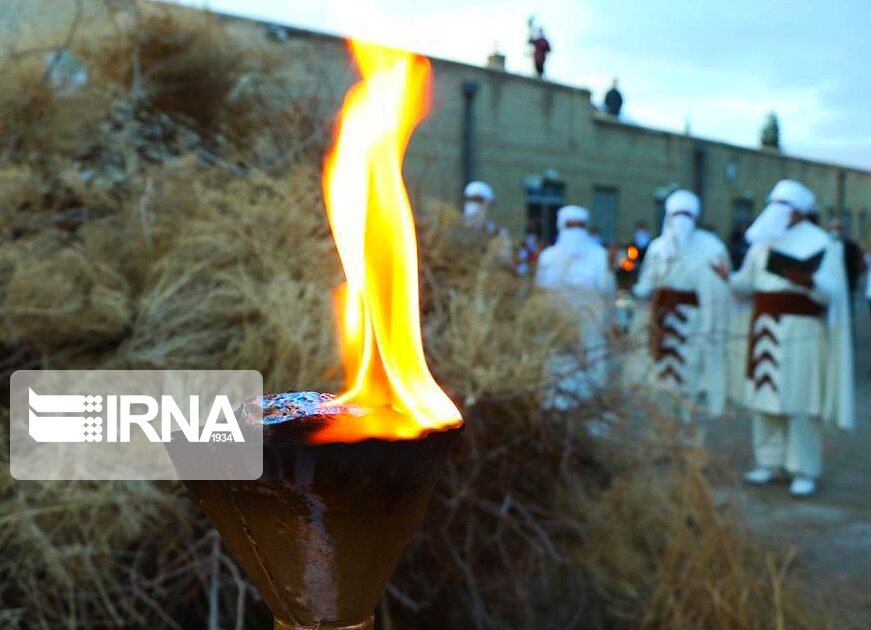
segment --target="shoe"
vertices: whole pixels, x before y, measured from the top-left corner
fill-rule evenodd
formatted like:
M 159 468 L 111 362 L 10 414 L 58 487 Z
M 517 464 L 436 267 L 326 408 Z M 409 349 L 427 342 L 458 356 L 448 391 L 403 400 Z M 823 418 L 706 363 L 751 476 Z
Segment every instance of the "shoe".
M 775 469 L 767 467 L 759 467 L 747 472 L 744 477 L 745 481 L 753 485 L 759 486 L 768 484 L 776 479 L 778 475 Z
M 816 492 L 816 480 L 811 477 L 800 475 L 793 478 L 790 488 L 790 494 L 794 497 L 804 497 L 812 495 Z

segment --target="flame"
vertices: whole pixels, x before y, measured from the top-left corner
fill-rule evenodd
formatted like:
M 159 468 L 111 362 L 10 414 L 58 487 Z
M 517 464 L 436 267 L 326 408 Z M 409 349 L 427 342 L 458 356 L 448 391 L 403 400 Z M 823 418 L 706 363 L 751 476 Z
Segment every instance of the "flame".
M 412 212 L 402 175 L 403 157 L 412 132 L 428 111 L 431 70 L 427 60 L 411 53 L 352 40 L 349 47 L 363 78 L 348 91 L 337 121 L 335 141 L 324 166 L 324 192 L 329 221 L 345 275 L 345 282 L 339 293 L 341 355 L 346 374 L 346 392 L 330 405 L 349 403 L 366 411 L 359 416 L 340 419 L 321 430 L 314 439 L 320 442 L 351 442 L 369 438 L 412 439 L 429 432 L 462 424 L 458 409 L 434 380 L 426 364 L 421 336 L 416 235 Z

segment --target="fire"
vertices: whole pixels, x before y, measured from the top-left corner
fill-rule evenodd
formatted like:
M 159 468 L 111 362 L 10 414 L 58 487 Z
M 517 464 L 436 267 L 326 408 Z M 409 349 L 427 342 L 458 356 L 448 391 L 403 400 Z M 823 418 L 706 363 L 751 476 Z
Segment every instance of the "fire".
M 340 293 L 340 350 L 345 369 L 347 391 L 330 404 L 348 403 L 366 410 L 359 416 L 342 419 L 325 427 L 314 439 L 321 442 L 351 442 L 369 438 L 412 439 L 433 431 L 461 425 L 459 410 L 433 379 L 425 360 L 420 325 L 417 244 L 413 215 L 402 175 L 403 156 L 413 131 L 428 111 L 431 70 L 427 60 L 411 53 L 351 40 L 350 49 L 363 78 L 348 91 L 338 117 L 335 140 L 324 167 L 324 191 L 328 217 L 346 279 Z

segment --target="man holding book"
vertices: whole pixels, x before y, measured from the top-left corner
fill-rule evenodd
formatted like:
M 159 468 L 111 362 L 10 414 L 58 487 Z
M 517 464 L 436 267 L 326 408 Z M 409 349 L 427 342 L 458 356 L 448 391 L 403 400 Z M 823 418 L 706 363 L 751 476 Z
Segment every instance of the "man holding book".
M 768 484 L 784 472 L 792 476 L 791 495 L 798 497 L 813 494 L 822 468 L 822 424 L 827 423 L 851 429 L 854 421 L 852 345 L 848 300 L 848 289 L 841 244 L 807 219 L 815 204 L 814 194 L 798 181 L 782 180 L 772 189 L 768 205 L 745 234 L 751 246 L 740 269 L 731 275 L 723 264 L 714 269 L 728 281 L 734 292 L 752 297 L 753 309 L 748 332 L 748 347 L 745 385 L 749 405 L 753 412 L 753 445 L 757 467 L 745 475 L 747 482 L 757 485 Z
M 714 264 L 728 267 L 729 255 L 724 243 L 714 234 L 697 227 L 701 206 L 699 198 L 689 190 L 676 190 L 665 200 L 665 218 L 661 235 L 650 243 L 637 283 L 632 290 L 636 298 L 650 301 L 647 352 L 652 369 L 647 373 L 652 385 L 675 400 L 682 420 L 693 425 L 688 432 L 691 441 L 701 445 L 704 433 L 693 421 L 698 415 L 696 411 L 704 409 L 713 416 L 721 413 L 725 403 L 727 370 L 726 341 L 730 295 L 726 284 L 711 270 Z

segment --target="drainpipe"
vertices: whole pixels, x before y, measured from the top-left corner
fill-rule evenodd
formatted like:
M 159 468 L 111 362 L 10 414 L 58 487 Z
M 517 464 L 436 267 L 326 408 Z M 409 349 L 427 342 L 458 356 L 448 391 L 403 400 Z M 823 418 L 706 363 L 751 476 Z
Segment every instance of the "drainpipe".
M 468 78 L 463 81 L 461 88 L 464 101 L 462 136 L 462 187 L 475 178 L 475 148 L 474 101 L 479 85 L 476 79 Z
M 704 208 L 705 175 L 706 155 L 706 149 L 700 144 L 695 144 L 693 151 L 693 188 L 701 203 L 703 210 Z
M 846 172 L 842 170 L 838 172 L 837 179 L 837 205 L 839 217 L 843 220 L 846 210 Z

